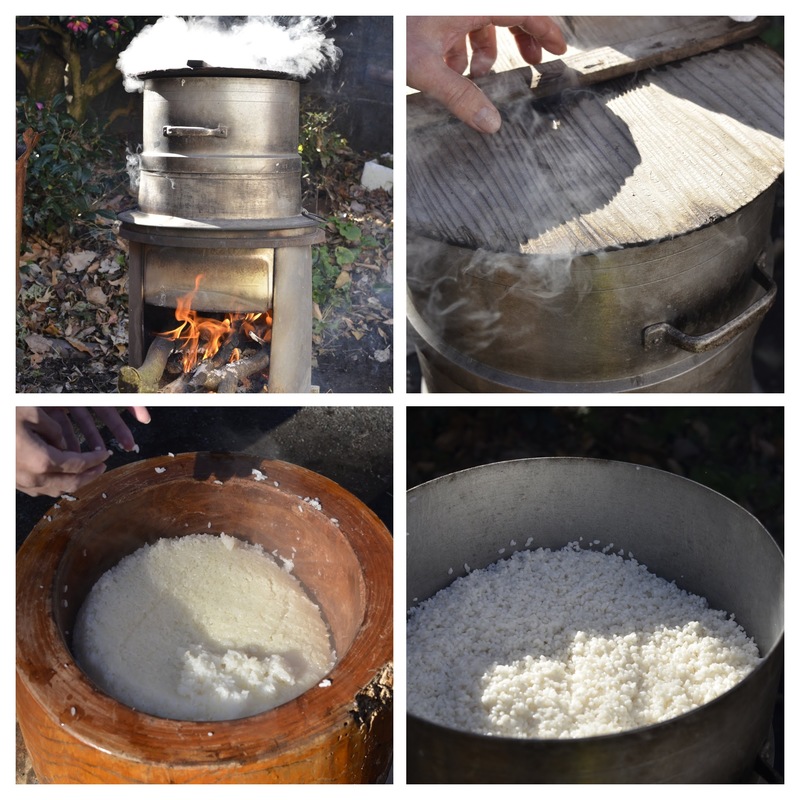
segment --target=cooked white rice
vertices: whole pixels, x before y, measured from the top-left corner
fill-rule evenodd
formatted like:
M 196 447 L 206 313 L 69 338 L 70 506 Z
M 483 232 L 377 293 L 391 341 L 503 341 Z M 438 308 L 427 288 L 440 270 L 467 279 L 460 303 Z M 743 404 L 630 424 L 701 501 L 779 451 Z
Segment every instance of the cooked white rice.
M 136 709 L 161 717 L 200 721 L 241 718 L 279 706 L 317 684 L 333 666 L 334 658 L 326 623 L 298 580 L 257 547 L 230 536 L 199 534 L 172 539 L 162 539 L 127 556 L 98 580 L 79 611 L 74 634 L 75 657 L 83 669 L 107 693 Z
M 726 612 L 710 609 L 705 599 L 688 593 L 654 575 L 635 560 L 581 548 L 573 544 L 561 550 L 523 551 L 459 579 L 410 612 L 407 633 L 408 671 L 408 708 L 411 713 L 446 726 L 489 735 L 531 738 L 575 738 L 619 732 L 663 721 L 710 701 L 741 681 L 760 662 L 757 646 Z

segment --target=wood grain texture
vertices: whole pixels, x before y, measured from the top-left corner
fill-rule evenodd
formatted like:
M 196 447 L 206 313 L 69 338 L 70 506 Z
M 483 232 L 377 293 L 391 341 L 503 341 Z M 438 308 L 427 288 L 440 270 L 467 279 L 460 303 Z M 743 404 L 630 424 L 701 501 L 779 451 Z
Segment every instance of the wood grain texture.
M 498 30 L 498 57 L 491 77 L 475 79 L 476 84 L 490 93 L 497 104 L 504 104 L 525 98 L 542 99 L 568 89 L 584 87 L 714 50 L 721 47 L 753 38 L 766 28 L 769 19 L 761 16 L 748 23 L 738 23 L 727 17 L 554 17 L 569 47 L 563 57 L 556 57 L 544 50 L 542 63 L 530 66 L 521 57 L 512 37 L 504 34 L 504 29 Z M 409 103 L 416 107 L 418 118 L 423 114 L 445 116 L 445 110 L 420 93 L 409 98 Z
M 503 128 L 493 136 L 481 136 L 454 120 L 415 119 L 415 105 L 409 102 L 408 165 L 408 218 L 410 231 L 438 241 L 499 252 L 581 254 L 662 240 L 695 230 L 735 212 L 767 189 L 783 171 L 783 64 L 778 55 L 759 43 L 749 43 L 716 51 L 586 89 L 568 90 L 545 102 L 523 99 L 501 105 Z

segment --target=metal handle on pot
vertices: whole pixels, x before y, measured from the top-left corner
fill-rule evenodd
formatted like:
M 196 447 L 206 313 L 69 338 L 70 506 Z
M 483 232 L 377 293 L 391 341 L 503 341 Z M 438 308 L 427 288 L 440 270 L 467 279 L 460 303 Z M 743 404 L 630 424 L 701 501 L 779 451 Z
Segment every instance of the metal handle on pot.
M 753 278 L 767 291 L 765 295 L 732 320 L 713 331 L 699 336 L 688 335 L 666 322 L 659 323 L 646 327 L 643 331 L 643 347 L 648 350 L 661 345 L 666 342 L 686 351 L 694 353 L 702 353 L 727 343 L 764 316 L 774 303 L 777 292 L 777 287 L 774 281 L 761 267 L 764 262 L 763 254 L 753 268 Z
M 163 126 L 162 132 L 165 137 L 204 137 L 227 138 L 228 132 L 228 127 L 219 125 L 215 128 L 196 127 L 188 126 Z

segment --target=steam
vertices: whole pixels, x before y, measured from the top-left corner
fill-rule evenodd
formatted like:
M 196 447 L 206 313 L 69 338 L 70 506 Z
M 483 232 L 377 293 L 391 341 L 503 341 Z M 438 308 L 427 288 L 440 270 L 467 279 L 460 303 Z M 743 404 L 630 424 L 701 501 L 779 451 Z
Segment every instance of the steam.
M 336 65 L 341 54 L 332 39 L 326 37 L 323 28 L 330 25 L 316 17 L 300 17 L 284 23 L 277 17 L 250 17 L 237 21 L 216 17 L 185 18 L 168 16 L 145 28 L 118 57 L 117 68 L 123 73 L 126 92 L 142 91 L 143 82 L 136 77 L 146 72 L 187 68 L 187 61 L 202 61 L 211 67 L 262 70 L 283 73 L 296 78 L 304 78 L 318 70 Z
M 126 170 L 129 179 L 129 183 L 132 193 L 138 194 L 140 182 L 141 162 L 141 144 L 134 150 L 129 147 L 126 148 Z
M 501 253 L 450 246 L 412 235 L 408 242 L 408 283 L 416 310 L 434 333 L 456 346 L 461 353 L 480 360 L 481 351 L 499 348 L 509 357 L 514 351 L 529 351 L 537 334 L 534 309 L 539 309 L 550 315 L 571 314 L 591 289 L 591 276 L 588 270 L 579 268 L 571 255 L 517 254 Z

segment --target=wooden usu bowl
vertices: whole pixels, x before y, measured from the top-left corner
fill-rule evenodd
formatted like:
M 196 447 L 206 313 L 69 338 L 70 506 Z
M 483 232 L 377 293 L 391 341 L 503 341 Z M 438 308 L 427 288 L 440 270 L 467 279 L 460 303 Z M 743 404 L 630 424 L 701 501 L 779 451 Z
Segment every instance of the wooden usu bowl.
M 241 455 L 193 453 L 144 460 L 106 473 L 81 491 L 77 500 L 60 500 L 30 534 L 17 555 L 17 716 L 37 777 L 41 783 L 356 783 L 383 781 L 391 761 L 392 657 L 392 539 L 380 520 L 357 499 L 329 479 L 293 465 Z M 79 668 L 71 654 L 71 632 L 82 601 L 101 574 L 145 543 L 164 537 L 226 532 L 293 560 L 293 574 L 302 582 L 330 626 L 338 660 L 328 677 L 330 685 L 314 686 L 299 697 L 272 710 L 246 718 L 219 722 L 194 722 L 165 719 L 138 712 L 100 691 Z M 320 499 L 322 512 L 303 501 L 307 497 Z M 269 477 L 257 481 L 253 468 Z

